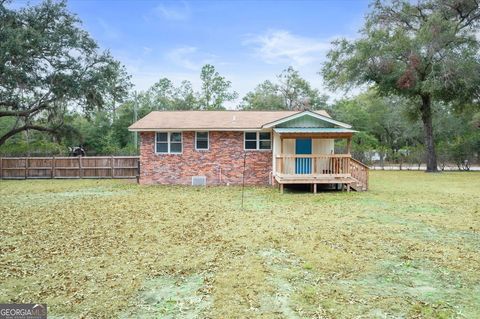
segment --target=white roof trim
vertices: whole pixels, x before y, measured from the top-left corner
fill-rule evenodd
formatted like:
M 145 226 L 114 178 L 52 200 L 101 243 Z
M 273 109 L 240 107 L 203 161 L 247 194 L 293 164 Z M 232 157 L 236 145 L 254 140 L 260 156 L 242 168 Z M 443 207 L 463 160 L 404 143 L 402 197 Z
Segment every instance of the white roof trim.
M 304 111 L 286 117 L 273 122 L 267 123 L 262 126 L 262 128 L 270 128 L 297 118 L 307 115 L 326 122 L 348 129 L 352 127 L 351 125 L 338 121 L 335 120 L 329 117 L 324 116 L 314 112 L 308 111 Z

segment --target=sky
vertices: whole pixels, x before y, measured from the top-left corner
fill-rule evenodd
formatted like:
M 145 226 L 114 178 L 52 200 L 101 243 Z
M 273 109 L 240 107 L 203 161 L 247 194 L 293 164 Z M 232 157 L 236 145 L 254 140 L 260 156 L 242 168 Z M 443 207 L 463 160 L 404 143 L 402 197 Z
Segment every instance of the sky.
M 165 76 L 178 85 L 183 80 L 190 80 L 196 90 L 200 88 L 199 71 L 204 64 L 213 64 L 219 73 L 232 82 L 233 89 L 239 93 L 239 99 L 233 105 L 257 85 L 267 79 L 274 80 L 276 75 L 289 66 L 293 67 L 317 89 L 337 99 L 341 93 L 329 92 L 323 87 L 321 77 L 318 73 L 333 40 L 340 37 L 355 38 L 367 11 L 369 0 L 267 1 L 168 1 L 140 0 L 68 0 L 68 6 L 83 22 L 83 28 L 87 30 L 103 49 L 110 50 L 113 56 L 124 64 L 131 75 L 136 90 L 145 90 Z M 17 5 L 22 3 L 27 1 L 17 1 Z

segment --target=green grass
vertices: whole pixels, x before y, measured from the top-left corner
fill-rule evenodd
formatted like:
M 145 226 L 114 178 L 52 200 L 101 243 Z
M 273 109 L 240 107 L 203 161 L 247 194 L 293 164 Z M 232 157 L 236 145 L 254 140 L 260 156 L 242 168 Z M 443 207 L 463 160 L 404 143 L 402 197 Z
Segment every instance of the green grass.
M 479 318 L 480 312 L 480 173 L 371 172 L 371 190 L 363 193 L 332 192 L 316 194 L 294 192 L 282 195 L 272 188 L 246 188 L 245 209 L 240 208 L 241 189 L 237 187 L 214 187 L 204 188 L 155 186 L 147 187 L 124 181 L 92 180 L 0 181 L 0 302 L 48 303 L 50 318 L 105 317 L 186 318 Z

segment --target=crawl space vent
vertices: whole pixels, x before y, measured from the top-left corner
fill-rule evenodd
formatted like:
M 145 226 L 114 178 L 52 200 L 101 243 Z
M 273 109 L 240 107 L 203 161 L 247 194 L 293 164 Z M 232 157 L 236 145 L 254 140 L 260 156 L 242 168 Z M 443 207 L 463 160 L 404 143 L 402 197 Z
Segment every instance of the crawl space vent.
M 192 186 L 205 186 L 206 184 L 206 176 L 193 176 L 192 179 Z

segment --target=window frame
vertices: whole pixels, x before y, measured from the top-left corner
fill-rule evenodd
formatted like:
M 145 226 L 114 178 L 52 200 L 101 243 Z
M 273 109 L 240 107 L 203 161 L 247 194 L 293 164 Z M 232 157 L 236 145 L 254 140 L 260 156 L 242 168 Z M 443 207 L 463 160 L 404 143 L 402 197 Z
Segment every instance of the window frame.
M 155 132 L 155 144 L 154 146 L 155 154 L 168 154 L 169 152 L 169 136 L 168 132 Z M 167 146 L 167 151 L 165 152 L 159 152 L 158 149 L 158 144 L 161 143 L 168 145 Z M 166 141 L 159 141 L 158 139 L 158 135 L 159 133 L 163 133 L 166 134 Z
M 243 145 L 244 151 L 271 151 L 272 149 L 273 143 L 273 139 L 272 132 L 268 131 L 244 131 Z M 256 144 L 256 148 L 254 149 L 247 149 L 245 143 L 246 145 L 246 134 L 249 133 L 256 133 L 256 138 L 255 140 Z M 260 141 L 270 141 L 270 148 L 260 148 Z M 270 135 L 270 139 L 268 140 L 264 139 L 260 140 L 260 133 L 269 133 Z M 253 141 L 253 139 L 249 139 L 248 141 Z
M 155 134 L 155 141 L 154 150 L 156 155 L 176 155 L 183 154 L 183 132 L 181 131 L 156 131 Z M 157 149 L 157 145 L 159 142 L 157 138 L 158 134 L 159 133 L 166 133 L 167 135 L 167 152 L 158 152 Z M 180 142 L 173 142 L 181 145 L 181 152 L 172 152 L 171 149 L 171 145 L 172 141 L 171 140 L 171 134 L 176 133 L 180 134 Z M 165 143 L 163 141 L 159 143 Z
M 245 131 L 244 134 L 243 143 L 243 147 L 245 151 L 253 151 L 258 150 L 258 132 L 254 131 Z M 248 133 L 255 133 L 255 140 L 251 139 L 247 140 L 250 141 L 250 142 L 255 141 L 255 148 L 246 148 L 246 143 L 247 141 L 246 137 Z
M 196 131 L 195 134 L 195 150 L 198 151 L 209 151 L 210 149 L 210 144 L 209 131 Z M 207 140 L 206 138 L 207 144 L 207 148 L 198 148 L 197 144 L 198 138 L 198 133 L 207 133 Z
M 272 133 L 270 132 L 260 132 L 262 131 L 258 132 L 258 150 L 272 150 Z M 268 148 L 261 148 L 261 142 L 263 141 L 269 141 L 270 147 Z M 261 139 L 260 136 L 263 133 L 268 133 L 269 135 L 269 139 Z

